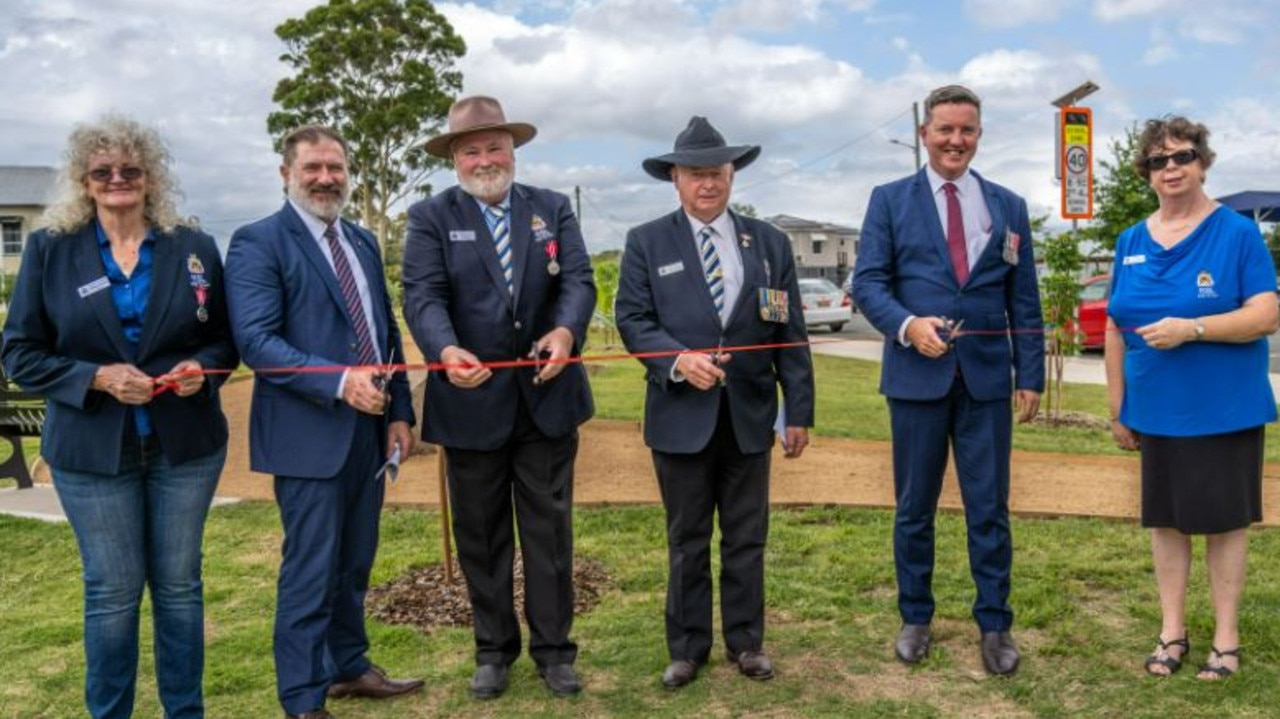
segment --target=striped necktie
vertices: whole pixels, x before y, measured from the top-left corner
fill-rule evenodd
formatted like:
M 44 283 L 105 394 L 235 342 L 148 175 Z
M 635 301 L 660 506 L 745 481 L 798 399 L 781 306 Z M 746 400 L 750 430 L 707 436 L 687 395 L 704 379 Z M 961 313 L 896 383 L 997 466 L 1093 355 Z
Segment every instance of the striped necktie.
M 493 205 L 486 207 L 486 212 L 492 225 L 494 243 L 498 258 L 509 294 L 514 294 L 512 260 L 507 217 L 508 210 L 501 207 Z
M 712 237 L 717 234 L 715 229 L 708 225 L 698 232 L 701 260 L 706 280 L 717 312 L 723 318 L 725 303 L 725 295 L 724 274 L 717 251 Z
M 341 246 L 335 224 L 331 222 L 324 231 L 324 236 L 328 243 L 333 262 L 333 266 L 338 280 L 345 304 L 356 335 L 357 364 L 363 366 L 378 364 L 378 358 L 370 334 L 369 324 L 359 294 L 354 276 L 346 254 Z

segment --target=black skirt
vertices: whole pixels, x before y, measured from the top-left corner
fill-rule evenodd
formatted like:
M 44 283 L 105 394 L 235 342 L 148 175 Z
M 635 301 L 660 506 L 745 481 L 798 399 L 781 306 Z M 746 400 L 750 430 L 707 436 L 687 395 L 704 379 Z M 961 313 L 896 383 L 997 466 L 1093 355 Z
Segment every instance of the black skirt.
M 1187 534 L 1216 534 L 1243 528 L 1262 520 L 1261 483 L 1265 434 L 1263 426 L 1230 433 L 1191 437 L 1141 435 L 1142 497 L 1142 526 L 1172 528 Z

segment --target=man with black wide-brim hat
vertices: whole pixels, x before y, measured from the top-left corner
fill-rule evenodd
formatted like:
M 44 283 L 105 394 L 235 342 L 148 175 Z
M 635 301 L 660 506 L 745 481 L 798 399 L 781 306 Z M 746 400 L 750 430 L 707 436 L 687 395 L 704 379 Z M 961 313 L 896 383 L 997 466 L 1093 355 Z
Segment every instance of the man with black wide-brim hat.
M 674 183 L 682 208 L 628 232 L 615 308 L 617 326 L 630 353 L 657 353 L 641 360 L 648 370 L 644 438 L 651 450 L 666 512 L 669 558 L 666 631 L 670 662 L 662 677 L 664 686 L 675 689 L 692 682 L 710 655 L 713 628 L 710 547 L 713 517 L 719 512 L 722 566 L 720 582 L 723 631 L 727 657 L 748 678 L 764 680 L 774 676 L 772 663 L 764 652 L 764 553 L 769 517 L 768 490 L 775 421 L 780 427 L 785 457 L 799 457 L 807 444 L 814 402 L 812 367 L 793 258 L 787 237 L 769 224 L 728 211 L 734 174 L 758 158 L 759 146 L 730 146 L 705 117 L 694 117 L 678 136 L 672 152 L 642 162 L 649 176 Z M 785 408 L 779 417 L 777 386 L 782 388 Z
M 454 533 L 473 611 L 477 666 L 469 690 L 476 699 L 492 699 L 508 687 L 508 668 L 521 653 L 522 641 L 513 601 L 513 514 L 519 532 L 526 588 L 525 613 L 530 629 L 529 651 L 547 687 L 557 695 L 577 694 L 582 686 L 573 667 L 578 647 L 569 637 L 573 618 L 573 472 L 578 443 L 577 427 L 594 413 L 584 368 L 573 359 L 580 353 L 596 301 L 593 269 L 576 219 L 565 195 L 515 182 L 515 150 L 537 134 L 532 124 L 508 122 L 497 99 L 475 95 L 458 100 L 449 111 L 448 131 L 426 142 L 426 152 L 453 162 L 460 184 L 410 208 L 403 266 L 405 320 L 427 360 L 448 367 L 433 373 L 427 385 L 422 438 L 444 448 Z M 490 368 L 485 364 L 527 357 L 544 360 L 534 367 Z

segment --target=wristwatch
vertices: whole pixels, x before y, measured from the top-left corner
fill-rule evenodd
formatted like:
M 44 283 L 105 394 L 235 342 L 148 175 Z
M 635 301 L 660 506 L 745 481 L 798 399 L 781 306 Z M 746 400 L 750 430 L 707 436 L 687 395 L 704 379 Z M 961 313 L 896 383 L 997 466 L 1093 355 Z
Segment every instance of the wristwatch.
M 1200 318 L 1195 318 L 1194 323 L 1195 337 L 1196 341 L 1202 341 L 1204 338 L 1205 330 L 1205 326 Z

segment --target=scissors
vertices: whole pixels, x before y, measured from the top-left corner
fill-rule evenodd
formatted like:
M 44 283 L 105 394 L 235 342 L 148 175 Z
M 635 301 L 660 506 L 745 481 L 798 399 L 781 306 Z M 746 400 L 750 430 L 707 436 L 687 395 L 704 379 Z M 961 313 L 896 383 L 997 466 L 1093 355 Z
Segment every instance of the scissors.
M 946 328 L 942 328 L 947 334 L 945 341 L 948 347 L 954 346 L 955 340 L 961 333 L 961 329 L 965 321 L 963 318 L 958 321 L 953 321 L 943 317 L 947 324 Z

